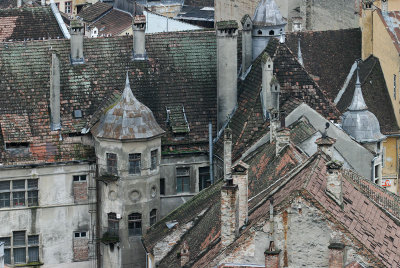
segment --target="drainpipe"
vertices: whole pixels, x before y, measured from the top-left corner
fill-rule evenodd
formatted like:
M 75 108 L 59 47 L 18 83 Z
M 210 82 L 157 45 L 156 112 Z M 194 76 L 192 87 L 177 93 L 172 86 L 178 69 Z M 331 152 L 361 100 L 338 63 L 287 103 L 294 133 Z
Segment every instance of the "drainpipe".
M 212 124 L 210 120 L 209 125 L 209 160 L 210 166 L 209 170 L 210 174 L 210 181 L 212 185 L 214 183 L 213 168 L 213 147 L 212 130 Z
M 100 222 L 101 218 L 100 213 L 100 201 L 101 203 L 100 195 L 100 191 L 99 186 L 100 186 L 98 178 L 99 176 L 99 168 L 98 159 L 96 156 L 96 246 L 97 264 L 97 268 L 101 268 L 102 267 L 101 260 L 100 241 L 101 232 L 100 231 Z

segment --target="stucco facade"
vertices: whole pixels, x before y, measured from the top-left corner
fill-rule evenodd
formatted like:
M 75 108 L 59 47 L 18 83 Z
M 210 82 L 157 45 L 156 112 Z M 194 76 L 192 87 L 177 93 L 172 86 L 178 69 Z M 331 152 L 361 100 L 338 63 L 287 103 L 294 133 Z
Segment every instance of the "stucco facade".
M 9 239 L 5 246 L 6 254 L 6 264 L 10 259 L 12 264 L 33 262 L 39 260 L 46 265 L 41 267 L 64 267 L 60 264 L 70 264 L 77 261 L 76 267 L 89 267 L 94 260 L 94 254 L 93 233 L 95 221 L 95 213 L 89 213 L 95 202 L 95 194 L 89 193 L 89 186 L 93 186 L 93 166 L 89 163 L 70 163 L 32 167 L 17 167 L 1 168 L 0 173 L 0 182 L 2 186 L 2 194 L 11 193 L 11 206 L 0 208 L 0 240 Z M 37 190 L 37 201 L 30 197 Z M 23 193 L 24 197 L 18 200 L 16 193 Z M 24 241 L 14 241 L 20 236 L 26 237 Z M 22 182 L 25 187 L 17 187 L 17 182 Z M 7 184 L 11 186 L 8 191 L 3 187 Z

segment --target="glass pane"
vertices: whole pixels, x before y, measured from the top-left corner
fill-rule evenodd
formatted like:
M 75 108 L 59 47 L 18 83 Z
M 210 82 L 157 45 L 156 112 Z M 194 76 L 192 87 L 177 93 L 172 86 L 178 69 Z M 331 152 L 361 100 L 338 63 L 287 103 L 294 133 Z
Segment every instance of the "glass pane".
M 0 193 L 0 208 L 6 207 L 10 207 L 10 193 Z
M 38 187 L 38 179 L 32 179 L 28 180 L 28 189 L 37 189 Z
M 190 186 L 189 181 L 190 183 L 190 178 L 188 177 L 184 177 L 183 180 L 183 191 L 186 192 L 190 192 Z
M 39 261 L 39 247 L 30 247 L 29 246 L 28 251 L 29 262 L 35 262 Z
M 116 175 L 117 173 L 117 155 L 112 153 L 107 153 L 107 171 L 108 173 Z
M 0 184 L 0 191 L 9 191 L 10 189 L 10 181 L 1 181 Z
M 38 204 L 38 191 L 29 191 L 28 194 L 28 206 L 37 206 Z
M 15 231 L 17 232 L 13 232 L 13 245 L 16 246 L 24 246 L 26 244 L 25 239 L 25 231 Z
M 16 180 L 12 182 L 13 184 L 13 189 L 25 189 L 25 180 Z
M 26 263 L 26 248 L 14 248 L 14 262 L 17 263 Z
M 182 184 L 182 178 L 177 178 L 177 193 L 181 193 L 183 191 Z
M 28 244 L 31 245 L 38 245 L 39 243 L 39 236 L 37 235 L 30 235 L 32 236 L 28 236 Z
M 5 249 L 4 252 L 5 255 L 3 256 L 5 257 L 4 260 L 6 264 L 11 264 L 11 250 L 9 249 Z
M 157 150 L 153 150 L 152 152 L 151 150 L 151 168 L 152 170 L 156 168 L 157 164 Z
M 129 174 L 140 174 L 141 158 L 141 154 L 129 154 Z
M 5 243 L 5 247 L 10 247 L 11 245 L 10 241 L 11 241 L 10 237 L 0 237 L 0 242 L 4 242 Z
M 16 206 L 24 206 L 25 204 L 25 192 L 13 192 L 13 205 Z

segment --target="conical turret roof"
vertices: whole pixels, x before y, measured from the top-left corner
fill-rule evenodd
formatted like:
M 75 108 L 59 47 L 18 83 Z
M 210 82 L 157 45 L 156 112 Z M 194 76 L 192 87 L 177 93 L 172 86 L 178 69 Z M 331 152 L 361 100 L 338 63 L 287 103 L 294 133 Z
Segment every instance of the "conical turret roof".
M 361 84 L 359 79 L 358 70 L 357 72 L 357 80 L 353 97 L 352 101 L 350 105 L 347 109 L 347 112 L 343 114 L 342 125 L 343 130 L 357 141 L 362 143 L 369 142 L 377 142 L 385 139 L 386 138 L 380 131 L 380 127 L 379 122 L 375 115 L 369 111 L 363 97 L 362 93 Z
M 261 0 L 258 5 L 255 11 L 253 19 L 253 24 L 256 25 L 262 26 L 281 25 L 285 25 L 286 21 L 282 16 L 279 9 L 276 4 L 274 0 Z
M 161 135 L 164 132 L 156 121 L 152 112 L 149 108 L 136 99 L 132 92 L 129 81 L 128 73 L 127 72 L 125 88 L 122 96 L 118 102 L 102 116 L 99 122 L 91 130 L 93 135 L 100 138 L 123 140 L 142 139 L 146 139 Z

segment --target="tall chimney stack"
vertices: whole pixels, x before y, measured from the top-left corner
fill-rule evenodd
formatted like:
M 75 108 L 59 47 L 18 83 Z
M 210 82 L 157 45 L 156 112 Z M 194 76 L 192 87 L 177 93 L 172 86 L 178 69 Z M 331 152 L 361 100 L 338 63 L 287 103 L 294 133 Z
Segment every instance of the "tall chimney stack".
M 70 29 L 71 39 L 70 37 L 71 53 L 70 55 L 71 59 L 71 63 L 74 65 L 80 64 L 84 64 L 83 46 L 84 34 L 84 26 L 82 22 L 78 20 L 72 20 L 70 24 Z
M 248 70 L 252 63 L 252 27 L 253 29 L 252 21 L 249 15 L 246 14 L 241 20 L 242 28 L 242 72 L 241 76 L 243 80 L 244 79 L 246 75 Z
M 238 208 L 239 212 L 239 228 L 240 228 L 247 223 L 248 217 L 248 171 L 249 165 L 248 165 L 242 161 L 239 162 L 239 163 L 235 165 L 233 169 L 232 174 L 233 183 L 237 185 L 238 185 L 239 191 L 239 204 Z
M 18 8 L 22 6 L 22 0 L 17 0 L 17 6 Z
M 274 219 L 273 204 L 273 200 L 272 196 L 269 200 L 270 204 L 270 242 L 268 248 L 264 253 L 265 259 L 265 267 L 268 268 L 279 268 L 279 257 L 281 250 L 275 248 L 275 234 Z
M 325 131 L 323 132 L 321 137 L 317 139 L 315 143 L 316 143 L 318 147 L 318 151 L 324 152 L 330 159 L 333 159 L 333 145 L 336 141 L 336 139 L 328 137 L 327 134 L 327 129 L 328 129 L 330 124 L 327 121 Z
M 147 56 L 145 48 L 145 37 L 146 19 L 145 15 L 135 15 L 133 19 L 132 30 L 133 28 L 133 60 L 146 60 Z
M 267 114 L 267 110 L 268 111 L 273 108 L 272 105 L 271 83 L 271 82 L 273 78 L 273 62 L 271 58 L 267 52 L 264 52 L 261 59 L 262 63 L 261 65 L 262 71 L 262 86 L 261 97 L 262 95 L 263 112 L 266 119 Z
M 41 6 L 45 6 L 46 4 L 46 0 L 41 0 Z
M 50 116 L 51 130 L 57 130 L 61 129 L 60 108 L 60 64 L 58 55 L 53 50 L 52 55 L 52 60 L 50 72 Z
M 229 245 L 234 241 L 238 234 L 239 228 L 239 206 L 238 185 L 233 184 L 231 168 L 231 157 L 232 135 L 231 131 L 228 127 L 224 132 L 224 167 L 225 183 L 222 187 L 221 192 L 221 241 L 223 246 L 225 247 Z
M 217 47 L 217 103 L 218 107 L 217 124 L 217 132 L 224 126 L 237 104 L 237 47 L 238 25 L 236 21 L 232 20 L 230 21 L 221 21 L 216 23 Z
M 344 256 L 344 252 L 345 246 L 341 241 L 341 240 L 336 237 L 334 237 L 330 239 L 330 245 L 328 246 L 329 252 L 329 268 L 340 268 L 344 267 L 345 261 Z

